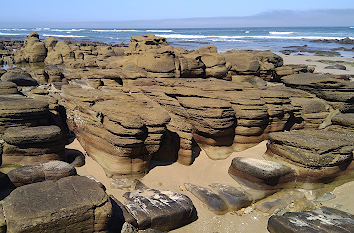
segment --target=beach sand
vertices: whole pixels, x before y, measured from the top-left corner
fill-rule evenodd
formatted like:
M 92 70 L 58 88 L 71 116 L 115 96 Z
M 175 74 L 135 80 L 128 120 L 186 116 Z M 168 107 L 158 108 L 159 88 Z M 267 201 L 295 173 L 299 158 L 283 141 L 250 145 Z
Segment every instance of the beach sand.
M 315 73 L 326 73 L 338 75 L 354 75 L 354 58 L 332 57 L 318 56 L 296 55 L 281 55 L 284 61 L 285 66 L 286 65 L 291 64 L 301 64 L 310 65 L 315 67 Z M 331 64 L 327 64 L 319 61 L 341 61 L 349 63 L 353 64 L 352 65 L 344 64 L 342 64 L 346 66 L 346 70 L 330 69 L 323 69 L 327 66 L 333 65 Z

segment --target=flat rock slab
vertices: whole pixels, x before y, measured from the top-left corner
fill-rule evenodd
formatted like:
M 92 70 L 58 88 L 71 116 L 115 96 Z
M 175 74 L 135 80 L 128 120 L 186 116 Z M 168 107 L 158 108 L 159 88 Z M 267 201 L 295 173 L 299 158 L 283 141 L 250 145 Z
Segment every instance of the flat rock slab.
M 47 180 L 58 180 L 65 177 L 70 176 L 76 175 L 76 169 L 71 165 L 65 162 L 61 161 L 51 161 L 46 163 L 32 166 L 25 166 L 12 170 L 7 174 L 10 180 L 14 186 L 18 187 L 29 184 L 33 183 L 40 182 Z
M 272 153 L 300 164 L 311 167 L 326 167 L 339 165 L 347 161 L 351 160 L 353 156 L 352 152 L 354 149 L 354 135 L 347 134 L 323 130 L 294 130 L 287 132 L 277 132 L 269 134 L 269 140 L 270 142 L 267 146 Z
M 4 134 L 3 138 L 6 143 L 13 145 L 33 144 L 53 142 L 62 139 L 61 130 L 58 126 L 53 125 L 51 126 L 26 127 L 16 127 L 8 128 L 4 133 Z
M 169 191 L 161 191 L 153 189 L 140 189 L 140 190 L 125 193 L 124 196 L 128 201 L 125 206 L 128 212 L 136 219 L 137 227 L 142 230 L 150 228 L 163 231 L 167 231 L 184 226 L 192 222 L 196 219 L 196 210 L 191 200 L 185 195 Z
M 351 214 L 342 211 L 327 207 L 322 207 L 316 210 L 297 212 L 288 212 L 280 216 L 275 215 L 270 218 L 268 222 L 268 231 L 271 233 L 324 233 L 349 233 L 354 232 L 354 216 Z
M 63 178 L 57 181 L 47 181 L 26 185 L 15 189 L 9 196 L 4 199 L 3 206 L 3 213 L 5 217 L 7 226 L 7 232 L 99 232 L 107 230 L 109 217 L 112 212 L 112 207 L 107 195 L 101 187 L 94 181 L 86 177 L 73 176 Z
M 233 159 L 229 169 L 229 174 L 236 176 L 240 176 L 245 179 L 254 180 L 254 178 L 263 182 L 268 185 L 276 185 L 280 177 L 284 176 L 290 173 L 292 170 L 288 167 L 279 163 L 265 160 L 256 159 L 254 158 L 237 157 Z

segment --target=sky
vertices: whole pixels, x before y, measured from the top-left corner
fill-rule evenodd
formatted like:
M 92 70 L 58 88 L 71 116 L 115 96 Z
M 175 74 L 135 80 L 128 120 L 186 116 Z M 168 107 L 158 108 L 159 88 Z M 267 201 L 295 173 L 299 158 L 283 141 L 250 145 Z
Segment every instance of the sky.
M 130 0 L 126 1 L 112 0 L 62 0 L 58 1 L 38 0 L 12 0 L 10 4 L 0 4 L 2 9 L 0 16 L 0 25 L 16 24 L 21 25 L 41 23 L 50 25 L 52 23 L 63 23 L 122 21 L 156 20 L 167 19 L 176 19 L 212 17 L 239 17 L 256 16 L 265 12 L 281 11 L 286 12 L 290 10 L 294 12 L 301 11 L 310 12 L 314 10 L 343 9 L 354 9 L 354 0 L 281 0 L 176 0 L 155 0 L 151 1 L 145 0 Z

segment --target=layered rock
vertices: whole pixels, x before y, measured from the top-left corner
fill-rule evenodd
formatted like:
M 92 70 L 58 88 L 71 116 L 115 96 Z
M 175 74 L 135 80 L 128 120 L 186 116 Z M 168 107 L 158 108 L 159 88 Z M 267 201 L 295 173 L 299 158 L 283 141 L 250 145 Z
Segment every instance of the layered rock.
M 5 129 L 10 127 L 21 126 L 30 126 L 49 125 L 49 111 L 47 103 L 18 95 L 14 96 L 8 97 L 0 97 L 0 133 L 3 133 Z
M 98 232 L 107 231 L 110 217 L 112 213 L 112 205 L 107 195 L 104 191 L 96 182 L 91 180 L 86 177 L 73 176 L 60 179 L 57 181 L 46 181 L 23 186 L 16 189 L 4 200 L 2 205 L 1 214 L 4 218 L 3 224 L 9 232 L 58 232 L 62 231 L 79 232 Z
M 39 62 L 43 62 L 45 59 L 47 55 L 47 49 L 44 42 L 40 41 L 38 33 L 34 32 L 31 32 L 26 38 L 23 46 L 20 50 L 16 51 L 15 50 L 15 55 L 14 60 L 15 58 L 16 63 L 28 62 L 32 63 Z
M 3 164 L 22 164 L 20 165 L 32 164 L 54 160 L 64 160 L 65 141 L 58 126 L 38 126 L 36 127 L 11 127 L 4 131 L 3 139 L 4 141 L 2 157 Z
M 352 161 L 354 146 L 353 135 L 323 130 L 296 130 L 289 132 L 280 132 L 269 134 L 269 140 L 270 142 L 267 146 L 267 155 L 284 162 L 293 167 L 296 171 L 295 179 L 301 181 L 318 182 L 335 177 L 345 170 Z
M 18 92 L 17 85 L 15 83 L 11 82 L 6 82 L 2 81 L 1 83 L 0 81 L 0 95 L 5 95 L 18 94 Z
M 314 94 L 318 97 L 327 101 L 334 109 L 338 109 L 343 112 L 353 112 L 353 100 L 354 96 L 353 91 L 354 86 L 353 82 L 337 79 L 331 75 L 309 74 L 293 74 L 295 75 L 286 76 L 282 78 L 282 82 L 286 85 L 290 87 L 297 88 L 307 91 Z
M 69 127 L 74 131 L 77 137 L 89 155 L 93 157 L 105 170 L 107 175 L 130 175 L 145 174 L 150 160 L 153 155 L 158 152 L 162 140 L 166 131 L 166 126 L 170 119 L 169 115 L 159 106 L 147 98 L 144 98 L 137 93 L 109 90 L 101 91 L 93 89 L 89 91 L 76 87 L 68 87 L 64 89 L 63 96 L 66 100 L 64 104 L 67 110 Z
M 227 64 L 227 66 L 231 67 L 230 70 L 232 74 L 245 75 L 253 75 L 261 77 L 266 80 L 271 80 L 275 75 L 275 68 L 279 67 L 283 65 L 283 61 L 281 57 L 269 51 L 261 51 L 239 50 L 231 50 L 221 55 L 225 57 Z

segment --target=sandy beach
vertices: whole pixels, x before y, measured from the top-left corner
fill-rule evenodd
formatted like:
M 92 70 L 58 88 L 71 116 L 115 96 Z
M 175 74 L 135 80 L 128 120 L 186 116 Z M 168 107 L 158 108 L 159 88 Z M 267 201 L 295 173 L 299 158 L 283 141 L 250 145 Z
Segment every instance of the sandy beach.
M 281 55 L 281 56 L 284 60 L 284 64 L 303 64 L 313 66 L 315 67 L 315 73 L 326 73 L 338 75 L 353 75 L 354 73 L 354 58 L 333 57 L 319 56 L 296 55 Z M 343 62 L 346 67 L 346 70 L 330 69 L 325 69 L 325 67 L 332 65 L 334 65 L 329 63 L 331 62 Z

